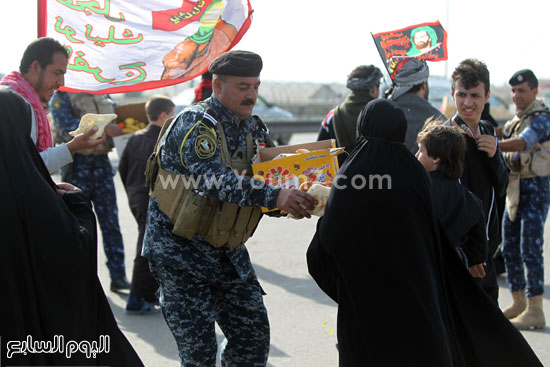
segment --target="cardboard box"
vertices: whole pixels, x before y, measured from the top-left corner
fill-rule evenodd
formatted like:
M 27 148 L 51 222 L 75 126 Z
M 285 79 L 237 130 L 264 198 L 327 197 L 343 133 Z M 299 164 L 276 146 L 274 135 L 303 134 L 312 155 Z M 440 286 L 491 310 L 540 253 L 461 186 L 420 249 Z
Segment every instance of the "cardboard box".
M 125 120 L 126 118 L 131 117 L 142 122 L 148 123 L 147 116 L 145 110 L 145 103 L 138 103 L 134 104 L 129 104 L 115 107 L 115 114 L 117 114 L 117 123 Z
M 138 103 L 134 104 L 129 104 L 115 107 L 115 112 L 117 115 L 117 122 L 123 122 L 126 118 L 131 117 L 141 122 L 148 124 L 148 121 L 145 109 L 145 103 Z M 134 134 L 125 134 L 120 136 L 114 137 L 113 140 L 118 156 L 121 157 L 129 138 Z
M 339 153 L 343 152 L 344 148 L 336 148 L 334 139 L 317 142 L 261 149 L 252 166 L 254 177 L 274 186 L 286 188 L 298 188 L 303 182 L 312 181 L 324 182 L 331 181 L 336 175 L 339 170 L 337 156 Z M 294 154 L 283 158 L 272 159 L 283 153 L 290 154 Z M 308 153 L 295 154 L 298 149 L 308 149 Z M 263 208 L 264 213 L 270 210 Z

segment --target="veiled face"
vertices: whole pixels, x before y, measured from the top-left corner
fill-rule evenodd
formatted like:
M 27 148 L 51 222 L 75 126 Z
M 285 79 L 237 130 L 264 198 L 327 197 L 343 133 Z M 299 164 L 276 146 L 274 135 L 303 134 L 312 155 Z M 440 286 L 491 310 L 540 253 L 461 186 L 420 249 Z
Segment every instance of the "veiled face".
M 407 122 L 404 114 L 401 108 L 393 101 L 384 99 L 375 99 L 367 104 L 361 113 L 359 120 L 358 130 L 360 135 L 367 138 L 374 138 L 401 143 L 403 144 L 407 128 Z

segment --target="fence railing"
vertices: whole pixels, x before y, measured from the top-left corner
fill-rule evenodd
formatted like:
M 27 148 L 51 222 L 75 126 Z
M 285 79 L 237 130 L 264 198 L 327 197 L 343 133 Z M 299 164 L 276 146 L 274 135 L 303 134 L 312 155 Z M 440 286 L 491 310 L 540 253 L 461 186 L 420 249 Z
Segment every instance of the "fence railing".
M 282 134 L 305 133 L 311 133 L 318 132 L 323 118 L 294 118 L 290 119 L 277 119 L 272 120 L 266 119 L 264 121 L 267 126 L 272 134 Z M 500 124 L 498 125 L 503 125 L 506 121 L 506 119 L 499 118 L 495 120 Z
M 321 122 L 324 118 L 293 118 L 289 119 L 279 119 L 273 120 L 269 119 L 263 120 L 272 134 L 281 134 L 304 133 L 309 133 L 318 132 L 320 127 Z

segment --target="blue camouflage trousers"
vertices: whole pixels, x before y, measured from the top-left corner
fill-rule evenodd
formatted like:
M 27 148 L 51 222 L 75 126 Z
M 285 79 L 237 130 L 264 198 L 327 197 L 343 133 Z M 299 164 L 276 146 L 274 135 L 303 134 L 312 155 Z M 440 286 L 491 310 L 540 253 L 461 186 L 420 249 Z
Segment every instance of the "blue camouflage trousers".
M 88 197 L 92 201 L 102 234 L 104 251 L 107 259 L 106 264 L 109 270 L 111 279 L 119 278 L 125 275 L 124 250 L 122 237 L 119 226 L 118 211 L 113 175 L 113 169 L 107 155 L 87 155 L 75 154 L 73 157 L 73 163 L 63 168 L 61 171 L 62 180 L 76 186 L 82 190 Z
M 506 210 L 503 220 L 503 243 L 502 252 L 505 262 L 508 282 L 513 293 L 527 288 L 527 298 L 543 294 L 544 284 L 543 240 L 544 232 L 544 227 L 550 203 L 549 177 L 536 177 L 534 178 L 520 180 L 520 197 L 517 215 L 514 221 L 511 221 Z M 527 283 L 525 279 L 524 266 L 527 270 Z
M 216 363 L 217 344 L 215 330 L 215 321 L 227 339 L 227 343 L 221 354 L 221 363 L 223 367 L 265 367 L 268 359 L 270 339 L 270 330 L 267 312 L 263 302 L 262 290 L 255 276 L 251 276 L 245 282 L 241 279 L 228 259 L 222 265 L 213 280 L 207 281 L 196 278 L 182 270 L 150 261 L 150 268 L 159 284 L 159 297 L 162 313 L 177 343 L 181 365 L 183 367 L 215 367 Z

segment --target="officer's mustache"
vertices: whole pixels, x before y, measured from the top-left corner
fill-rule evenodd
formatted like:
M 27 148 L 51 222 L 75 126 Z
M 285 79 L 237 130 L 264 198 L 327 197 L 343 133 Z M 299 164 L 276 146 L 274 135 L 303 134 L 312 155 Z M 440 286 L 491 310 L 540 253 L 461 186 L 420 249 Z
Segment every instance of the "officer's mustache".
M 254 105 L 255 103 L 255 101 L 251 99 L 246 99 L 241 102 L 241 105 L 245 106 L 250 105 Z

